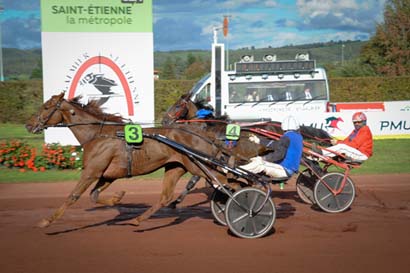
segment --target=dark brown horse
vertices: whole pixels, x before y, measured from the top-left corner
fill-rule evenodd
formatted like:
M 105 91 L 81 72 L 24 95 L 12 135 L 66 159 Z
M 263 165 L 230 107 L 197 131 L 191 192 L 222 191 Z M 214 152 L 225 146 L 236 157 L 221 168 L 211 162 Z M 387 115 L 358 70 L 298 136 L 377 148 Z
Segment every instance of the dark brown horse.
M 181 98 L 170 107 L 163 117 L 162 124 L 165 126 L 169 126 L 176 123 L 205 124 L 215 126 L 222 126 L 221 130 L 223 130 L 229 121 L 226 116 L 221 117 L 216 119 L 212 117 L 208 117 L 205 119 L 197 120 L 196 115 L 197 111 L 207 107 L 203 101 L 199 101 L 194 103 L 191 99 L 192 93 L 188 93 L 181 96 Z M 330 144 L 331 136 L 326 131 L 309 126 L 300 125 L 300 132 L 306 141 L 319 143 L 324 146 L 329 146 Z M 271 122 L 243 123 L 241 125 L 245 131 L 252 127 L 262 128 L 271 131 L 279 135 L 283 134 L 280 122 L 273 121 Z
M 100 198 L 99 193 L 108 187 L 115 179 L 146 174 L 163 167 L 165 170 L 161 195 L 159 201 L 132 222 L 137 225 L 142 221 L 148 218 L 159 209 L 169 204 L 172 200 L 175 187 L 178 181 L 186 172 L 203 177 L 208 177 L 199 167 L 184 154 L 167 145 L 146 137 L 142 144 L 136 148 L 130 147 L 121 137 L 117 137 L 117 132 L 123 130 L 124 120 L 119 116 L 103 113 L 96 102 L 92 102 L 86 105 L 82 105 L 75 99 L 71 101 L 64 100 L 64 93 L 56 95 L 43 104 L 38 113 L 32 116 L 26 125 L 28 132 L 39 133 L 45 128 L 61 125 L 69 127 L 83 148 L 83 169 L 80 180 L 62 205 L 49 217 L 42 220 L 38 225 L 45 228 L 63 215 L 66 209 L 76 202 L 85 191 L 94 183 L 97 183 L 91 193 L 91 198 L 94 202 L 107 205 L 114 205 L 120 201 L 125 192 L 121 192 L 110 198 Z M 143 133 L 150 134 L 161 134 L 176 142 L 204 151 L 211 156 L 216 156 L 221 150 L 206 138 L 203 131 L 192 128 L 190 130 L 174 128 L 146 128 Z M 223 183 L 227 182 L 225 174 L 214 170 L 213 174 Z

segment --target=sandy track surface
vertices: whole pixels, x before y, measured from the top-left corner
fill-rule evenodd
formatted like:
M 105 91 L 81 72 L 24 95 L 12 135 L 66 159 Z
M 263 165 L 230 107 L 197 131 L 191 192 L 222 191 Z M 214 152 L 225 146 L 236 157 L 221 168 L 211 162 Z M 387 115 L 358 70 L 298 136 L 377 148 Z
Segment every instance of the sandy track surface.
M 165 208 L 138 227 L 125 224 L 126 220 L 137 216 L 159 198 L 160 181 L 136 179 L 116 182 L 104 194 L 108 195 L 120 190 L 128 191 L 120 205 L 112 207 L 95 206 L 88 198 L 88 192 L 53 225 L 45 229 L 35 228 L 36 223 L 44 217 L 48 216 L 61 204 L 74 186 L 72 182 L 56 183 L 0 184 L 0 268 L 3 273 L 21 272 L 40 273 L 55 272 L 80 273 L 84 272 L 147 273 L 151 272 L 166 273 L 193 273 L 210 272 L 261 273 L 276 272 L 280 273 L 317 272 L 335 273 L 339 272 L 404 273 L 410 272 L 410 174 L 398 175 L 365 175 L 351 177 L 356 185 L 357 197 L 350 210 L 339 214 L 328 214 L 301 202 L 296 194 L 293 179 L 282 192 L 274 186 L 274 200 L 278 213 L 272 233 L 263 238 L 251 240 L 238 238 L 231 234 L 226 227 L 216 224 L 213 219 L 204 189 L 200 187 L 190 194 L 177 209 Z M 182 190 L 185 183 L 179 183 L 178 192 Z

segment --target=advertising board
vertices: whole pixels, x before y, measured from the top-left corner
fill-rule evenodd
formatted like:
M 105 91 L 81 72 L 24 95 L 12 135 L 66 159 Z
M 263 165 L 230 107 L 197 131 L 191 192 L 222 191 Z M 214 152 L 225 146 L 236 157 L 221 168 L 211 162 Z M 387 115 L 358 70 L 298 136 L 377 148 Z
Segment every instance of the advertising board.
M 105 112 L 118 114 L 127 119 L 143 124 L 152 124 L 154 120 L 153 53 L 152 10 L 152 0 L 135 1 L 69 0 L 41 0 L 43 69 L 44 102 L 54 95 L 65 91 L 65 98 L 70 99 L 81 96 L 81 102 L 85 104 L 90 100 L 98 100 Z M 48 128 L 45 133 L 45 139 L 46 143 L 78 144 L 75 138 L 67 128 Z

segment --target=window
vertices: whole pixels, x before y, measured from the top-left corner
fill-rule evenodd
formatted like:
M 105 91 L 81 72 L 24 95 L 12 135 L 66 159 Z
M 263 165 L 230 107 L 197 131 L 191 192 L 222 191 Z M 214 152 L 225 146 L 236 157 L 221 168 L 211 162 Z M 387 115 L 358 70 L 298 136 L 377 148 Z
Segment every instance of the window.
M 210 84 L 208 83 L 198 92 L 195 98 L 195 102 L 209 102 L 211 100 L 210 89 Z
M 328 100 L 328 93 L 326 87 L 326 82 L 321 80 L 322 81 L 309 81 L 287 82 L 272 82 L 268 83 L 264 82 L 254 83 L 231 83 L 229 86 L 229 103 L 263 102 L 286 101 L 326 100 Z

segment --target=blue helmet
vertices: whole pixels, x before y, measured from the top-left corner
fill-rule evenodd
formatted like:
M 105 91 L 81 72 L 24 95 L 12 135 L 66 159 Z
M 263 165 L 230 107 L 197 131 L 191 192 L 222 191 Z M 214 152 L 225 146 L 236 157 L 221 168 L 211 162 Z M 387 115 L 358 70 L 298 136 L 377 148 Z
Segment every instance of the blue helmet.
M 206 118 L 210 116 L 212 116 L 213 112 L 211 110 L 205 109 L 201 109 L 196 112 L 196 117 L 199 118 Z

